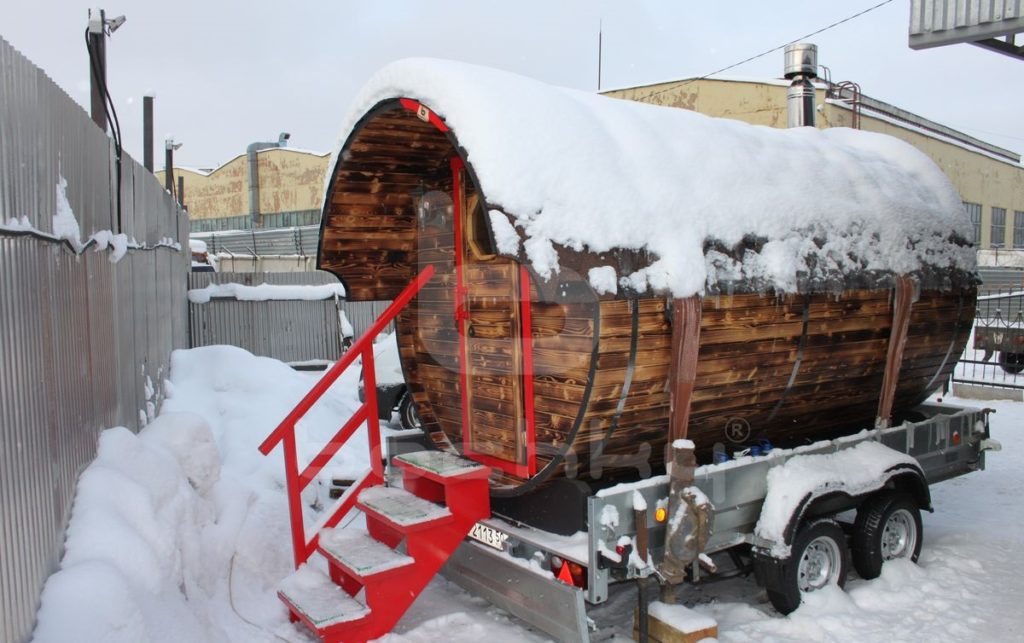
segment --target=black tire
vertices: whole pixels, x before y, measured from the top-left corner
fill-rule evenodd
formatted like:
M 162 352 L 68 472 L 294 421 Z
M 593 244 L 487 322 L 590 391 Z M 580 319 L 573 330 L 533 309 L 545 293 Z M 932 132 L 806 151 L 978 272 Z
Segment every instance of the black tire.
M 771 566 L 763 576 L 769 600 L 777 611 L 785 615 L 797 610 L 804 595 L 828 584 L 844 587 L 849 566 L 849 550 L 846 537 L 840 525 L 830 518 L 813 522 L 802 527 L 793 542 L 790 558 Z
M 1024 371 L 1024 353 L 1019 353 L 999 352 L 999 364 L 1006 373 L 1013 375 L 1017 375 Z
M 407 390 L 403 395 L 399 404 L 398 413 L 399 411 L 400 423 L 402 428 L 408 430 L 421 428 L 421 421 L 411 395 Z
M 901 558 L 916 562 L 921 551 L 923 531 L 920 510 L 911 494 L 900 492 L 882 492 L 867 499 L 858 510 L 852 538 L 852 564 L 861 578 L 869 580 L 879 577 L 884 561 Z

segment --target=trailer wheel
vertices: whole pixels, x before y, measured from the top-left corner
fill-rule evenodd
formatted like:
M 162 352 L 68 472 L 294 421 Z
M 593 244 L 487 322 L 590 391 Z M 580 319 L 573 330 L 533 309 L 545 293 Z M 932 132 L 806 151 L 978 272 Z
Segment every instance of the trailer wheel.
M 844 531 L 833 519 L 815 521 L 802 527 L 792 545 L 790 558 L 765 571 L 763 578 L 770 602 L 781 614 L 789 614 L 799 607 L 803 595 L 830 585 L 844 586 L 849 565 L 849 551 Z
M 873 495 L 858 510 L 852 541 L 852 563 L 862 579 L 873 579 L 879 576 L 884 562 L 895 559 L 908 559 L 915 563 L 921 551 L 923 530 L 920 511 L 913 497 L 906 493 L 894 492 Z
M 398 411 L 402 428 L 408 430 L 421 428 L 421 420 L 410 392 L 406 391 L 402 397 L 400 402 Z
M 1013 375 L 1017 375 L 1024 371 L 1024 353 L 1013 353 L 1002 351 L 999 355 L 999 364 L 1006 373 Z

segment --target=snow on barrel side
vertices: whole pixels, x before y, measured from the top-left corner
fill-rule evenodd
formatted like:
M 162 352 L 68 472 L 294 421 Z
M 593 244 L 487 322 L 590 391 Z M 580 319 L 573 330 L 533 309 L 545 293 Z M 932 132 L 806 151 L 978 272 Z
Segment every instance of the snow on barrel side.
M 519 495 L 561 474 L 607 481 L 657 472 L 669 437 L 689 437 L 705 459 L 714 444 L 792 443 L 898 420 L 947 378 L 965 343 L 973 317 L 976 277 L 968 224 L 956 190 L 924 154 L 891 137 L 851 130 L 778 130 L 553 87 L 517 75 L 455 62 L 415 59 L 386 66 L 365 87 L 347 117 L 327 181 L 318 266 L 339 276 L 352 300 L 391 299 L 426 265 L 434 265 L 435 277 L 397 320 L 402 367 L 425 427 L 438 446 L 494 466 L 494 495 Z

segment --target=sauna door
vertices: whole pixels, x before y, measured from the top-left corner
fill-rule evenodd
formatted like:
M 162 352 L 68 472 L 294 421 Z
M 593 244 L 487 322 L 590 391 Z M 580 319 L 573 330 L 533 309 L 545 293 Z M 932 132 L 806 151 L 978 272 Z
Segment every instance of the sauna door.
M 456 312 L 463 355 L 462 363 L 463 449 L 467 456 L 522 477 L 527 476 L 522 373 L 523 349 L 519 295 L 520 270 L 518 264 L 509 259 L 495 255 L 490 247 L 485 214 L 475 195 L 467 197 L 457 189 L 456 199 L 461 200 L 456 233 L 461 267 L 457 270 L 459 283 Z

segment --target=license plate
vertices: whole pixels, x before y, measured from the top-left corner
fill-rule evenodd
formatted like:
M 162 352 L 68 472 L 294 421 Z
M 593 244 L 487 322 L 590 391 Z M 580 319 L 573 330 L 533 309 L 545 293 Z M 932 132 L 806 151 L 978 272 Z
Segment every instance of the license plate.
M 504 551 L 509 535 L 486 525 L 480 523 L 476 523 L 469 532 L 469 536 L 475 540 L 481 543 L 498 550 Z

